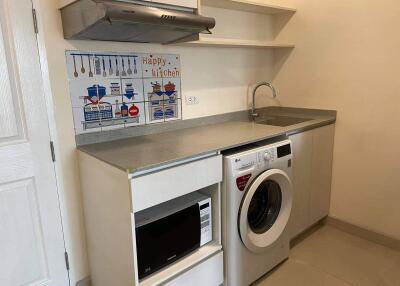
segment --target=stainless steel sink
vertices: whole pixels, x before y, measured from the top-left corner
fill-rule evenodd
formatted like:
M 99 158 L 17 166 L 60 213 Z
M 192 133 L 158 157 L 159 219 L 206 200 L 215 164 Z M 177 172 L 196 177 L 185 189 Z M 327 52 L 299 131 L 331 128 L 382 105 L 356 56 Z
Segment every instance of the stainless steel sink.
M 259 124 L 276 126 L 283 127 L 289 126 L 309 121 L 313 120 L 314 119 L 306 118 L 301 118 L 286 116 L 268 116 L 270 117 L 265 117 L 255 121 L 257 122 L 255 123 Z

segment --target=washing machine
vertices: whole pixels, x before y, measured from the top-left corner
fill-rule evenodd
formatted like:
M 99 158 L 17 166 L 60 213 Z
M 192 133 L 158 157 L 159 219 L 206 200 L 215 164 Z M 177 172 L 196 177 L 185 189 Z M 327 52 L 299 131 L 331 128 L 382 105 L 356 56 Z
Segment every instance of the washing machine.
M 225 258 L 225 285 L 232 286 L 247 286 L 261 277 L 283 261 L 289 257 L 289 234 L 287 228 L 292 206 L 293 195 L 291 179 L 292 159 L 291 142 L 287 139 L 281 141 L 261 146 L 254 146 L 246 150 L 238 150 L 224 155 L 224 179 L 222 196 L 222 235 Z

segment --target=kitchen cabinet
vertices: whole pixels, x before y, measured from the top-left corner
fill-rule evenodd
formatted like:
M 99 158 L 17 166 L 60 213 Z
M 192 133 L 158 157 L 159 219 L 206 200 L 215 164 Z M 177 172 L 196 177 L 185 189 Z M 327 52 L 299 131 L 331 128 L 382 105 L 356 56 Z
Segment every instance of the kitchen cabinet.
M 313 130 L 312 161 L 310 195 L 310 216 L 309 221 L 312 225 L 329 214 L 331 189 L 332 171 L 334 136 L 334 124 Z
M 172 5 L 177 6 L 190 8 L 197 9 L 198 7 L 198 1 L 196 0 L 131 0 L 131 2 L 139 2 L 137 3 L 144 2 L 148 2 L 164 4 Z M 64 7 L 76 1 L 77 0 L 59 0 L 59 8 Z
M 312 155 L 313 130 L 289 136 L 292 142 L 293 162 L 292 180 L 294 195 L 290 221 L 289 222 L 289 228 L 290 236 L 294 237 L 307 228 L 309 224 L 309 207 L 311 183 Z
M 277 41 L 275 36 L 278 34 L 274 27 L 283 27 L 282 23 L 286 23 L 296 11 L 294 7 L 283 5 L 277 5 L 272 1 L 267 0 L 261 1 L 239 0 L 199 0 L 198 9 L 200 15 L 216 18 L 217 26 L 212 30 L 212 34 L 208 34 L 200 35 L 200 39 L 196 41 L 174 44 L 176 45 L 204 47 L 221 47 L 244 48 L 271 49 L 290 49 L 295 47 L 294 43 Z M 230 19 L 241 19 L 241 21 L 233 22 Z
M 293 183 L 294 197 L 291 217 L 289 224 L 289 230 L 291 238 L 293 238 L 329 214 L 331 188 L 334 133 L 335 124 L 329 125 L 289 136 L 292 142 L 293 154 Z
M 292 13 L 296 12 L 296 9 L 292 7 L 283 5 L 277 5 L 270 1 L 265 1 L 267 0 L 262 1 L 244 0 L 201 0 L 201 5 L 208 6 L 220 8 L 241 11 L 250 12 L 254 13 L 270 15 L 283 14 Z
M 119 169 L 83 152 L 79 152 L 81 183 L 83 196 L 88 252 L 92 284 L 98 286 L 118 285 L 123 286 L 187 285 L 203 285 L 205 280 L 210 285 L 219 285 L 223 283 L 223 252 L 221 242 L 221 209 L 222 156 L 216 153 L 207 154 L 196 158 L 191 158 L 183 162 L 176 162 L 138 173 L 132 173 Z M 193 192 L 197 192 L 212 198 L 212 240 L 206 244 L 182 258 L 139 281 L 138 268 L 135 219 L 138 212 Z
M 199 1 L 195 0 L 154 0 L 151 2 L 166 4 L 178 6 L 192 8 L 196 9 L 198 7 L 197 2 Z

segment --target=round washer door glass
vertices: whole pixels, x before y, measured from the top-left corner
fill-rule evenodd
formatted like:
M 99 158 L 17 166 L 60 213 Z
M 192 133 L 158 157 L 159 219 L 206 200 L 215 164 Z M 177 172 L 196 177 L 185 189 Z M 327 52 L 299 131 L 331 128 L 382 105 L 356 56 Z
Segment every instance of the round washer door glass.
M 242 241 L 248 249 L 254 252 L 263 252 L 277 240 L 282 234 L 288 222 L 292 205 L 292 186 L 289 178 L 282 170 L 273 169 L 265 172 L 258 176 L 250 186 L 243 199 L 239 215 L 239 230 Z
M 282 199 L 282 193 L 280 185 L 276 182 L 272 180 L 265 180 L 258 186 L 250 202 L 249 209 L 247 215 L 248 223 L 251 230 L 255 233 L 260 234 L 264 233 L 270 229 L 273 225 L 278 217 L 281 209 Z

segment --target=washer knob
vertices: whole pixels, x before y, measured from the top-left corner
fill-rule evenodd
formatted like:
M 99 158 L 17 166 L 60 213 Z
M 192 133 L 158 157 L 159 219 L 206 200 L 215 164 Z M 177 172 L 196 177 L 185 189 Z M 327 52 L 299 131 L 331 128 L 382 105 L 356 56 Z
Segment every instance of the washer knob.
M 264 159 L 267 161 L 269 161 L 273 159 L 273 155 L 271 153 L 267 152 L 265 153 L 264 154 Z

